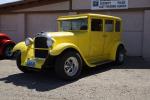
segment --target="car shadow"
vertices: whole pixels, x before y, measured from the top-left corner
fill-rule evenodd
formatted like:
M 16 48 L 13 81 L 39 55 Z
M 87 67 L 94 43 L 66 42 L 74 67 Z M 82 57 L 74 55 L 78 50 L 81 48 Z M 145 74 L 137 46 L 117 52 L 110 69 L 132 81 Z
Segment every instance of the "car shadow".
M 123 65 L 117 66 L 113 66 L 114 69 L 150 69 L 150 61 L 148 61 L 144 59 L 141 57 L 127 57 Z
M 0 60 L 4 60 L 4 58 L 0 57 Z
M 20 73 L 12 75 L 7 76 L 9 77 L 1 78 L 0 80 L 6 83 L 10 83 L 14 85 L 19 86 L 27 87 L 29 89 L 34 89 L 41 92 L 48 91 L 64 86 L 72 83 L 77 81 L 79 80 L 71 81 L 64 81 L 57 78 L 56 73 L 55 74 L 54 70 L 49 70 L 51 71 L 45 72 L 36 73 L 30 74 Z M 119 66 L 114 66 L 113 63 L 111 63 L 103 65 L 93 68 L 84 69 L 79 79 L 80 79 L 91 76 L 91 75 L 95 75 L 99 73 L 101 73 L 114 69 L 150 69 L 150 62 L 146 62 L 146 61 L 138 57 L 136 58 L 128 57 L 123 65 Z
M 0 57 L 0 61 L 7 60 L 17 60 L 14 58 L 9 58 L 11 59 L 3 58 Z
M 51 70 L 46 72 L 42 72 L 29 74 L 23 73 L 19 73 L 7 76 L 8 77 L 0 78 L 0 81 L 2 81 L 6 83 L 7 84 L 13 84 L 13 85 L 25 87 L 29 89 L 35 89 L 37 91 L 43 92 L 48 91 L 64 86 L 72 83 L 78 81 L 78 80 L 72 81 L 66 81 L 59 79 L 54 71 L 54 69 Z M 85 77 L 87 77 L 91 75 L 93 75 L 97 73 L 101 73 L 107 71 L 111 69 L 111 67 L 104 67 L 106 68 L 100 67 L 102 68 L 98 68 L 98 70 L 92 69 L 85 69 L 80 76 L 79 80 L 81 79 Z
M 113 63 L 109 63 L 102 65 L 92 68 L 89 68 L 84 70 L 82 75 L 81 76 L 82 78 L 93 75 L 100 73 L 101 73 L 114 69 L 150 69 L 150 61 L 147 61 L 145 60 L 141 57 L 127 57 L 123 65 L 116 65 Z
M 50 71 L 50 73 L 44 73 L 42 72 L 38 73 L 34 73 L 30 74 L 20 73 L 12 75 L 7 76 L 9 77 L 1 78 L 0 81 L 4 81 L 6 83 L 10 83 L 14 85 L 19 86 L 27 87 L 29 89 L 35 89 L 36 91 L 40 91 L 42 92 L 52 90 L 62 86 L 66 85 L 70 83 L 72 83 L 72 82 L 60 80 L 58 79 L 53 71 Z

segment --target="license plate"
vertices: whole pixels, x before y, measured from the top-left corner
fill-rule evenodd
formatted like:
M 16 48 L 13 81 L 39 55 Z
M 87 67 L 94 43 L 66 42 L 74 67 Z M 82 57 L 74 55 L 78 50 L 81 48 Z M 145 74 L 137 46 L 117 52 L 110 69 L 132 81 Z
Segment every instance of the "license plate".
M 34 60 L 28 60 L 27 62 L 27 66 L 30 67 L 34 68 L 35 67 L 36 61 Z

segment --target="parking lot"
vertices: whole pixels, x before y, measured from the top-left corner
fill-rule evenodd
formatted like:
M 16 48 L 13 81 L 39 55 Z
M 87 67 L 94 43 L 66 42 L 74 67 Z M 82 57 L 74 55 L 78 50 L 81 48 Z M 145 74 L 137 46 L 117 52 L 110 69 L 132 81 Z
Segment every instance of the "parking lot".
M 150 62 L 144 61 L 142 58 L 138 57 L 128 57 L 124 65 L 120 66 L 111 66 L 110 64 L 99 66 L 96 68 L 87 69 L 83 71 L 81 76 L 79 80 L 71 82 L 62 81 L 57 78 L 53 70 L 49 72 L 43 73 L 25 74 L 19 71 L 17 68 L 14 60 L 1 60 L 0 63 L 0 100 L 149 100 L 150 98 Z

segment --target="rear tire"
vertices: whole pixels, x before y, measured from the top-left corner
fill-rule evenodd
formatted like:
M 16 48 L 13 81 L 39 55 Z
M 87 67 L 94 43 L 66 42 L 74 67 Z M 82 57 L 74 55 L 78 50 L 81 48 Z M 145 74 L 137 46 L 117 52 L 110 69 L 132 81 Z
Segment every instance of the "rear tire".
M 115 65 L 122 65 L 124 63 L 125 59 L 125 49 L 122 47 L 118 47 L 116 55 L 116 58 Z
M 4 50 L 4 58 L 8 59 L 12 59 L 13 58 L 13 54 L 12 50 L 14 46 L 15 45 L 10 44 L 6 46 Z
M 65 52 L 56 58 L 55 71 L 58 76 L 62 79 L 67 80 L 74 80 L 78 78 L 81 73 L 82 67 L 82 60 L 79 54 L 80 53 L 78 53 L 74 51 L 67 51 Z

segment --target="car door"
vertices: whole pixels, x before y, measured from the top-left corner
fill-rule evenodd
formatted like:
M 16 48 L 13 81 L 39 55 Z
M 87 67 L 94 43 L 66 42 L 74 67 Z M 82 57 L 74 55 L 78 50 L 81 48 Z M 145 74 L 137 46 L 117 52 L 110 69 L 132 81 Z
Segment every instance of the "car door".
M 110 55 L 109 54 L 110 52 L 114 41 L 113 41 L 115 38 L 115 31 L 114 26 L 115 28 L 114 21 L 113 19 L 105 19 L 104 22 L 104 38 L 105 36 L 104 43 L 104 52 L 103 53 L 105 58 L 108 58 L 106 57 Z
M 104 44 L 103 29 L 104 29 L 103 26 L 103 19 L 101 19 L 91 18 L 91 25 L 90 40 L 90 44 L 91 48 L 90 46 L 90 52 L 91 62 L 94 63 L 101 61 L 101 59 L 103 51 Z

